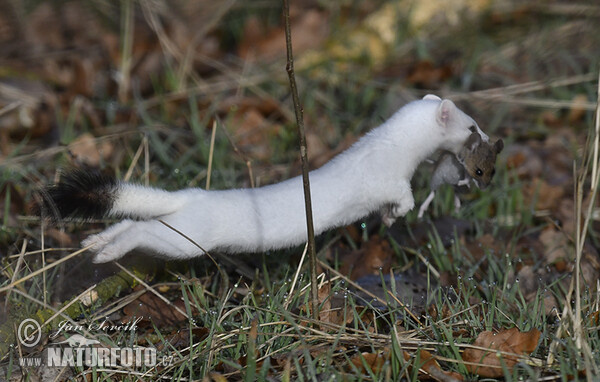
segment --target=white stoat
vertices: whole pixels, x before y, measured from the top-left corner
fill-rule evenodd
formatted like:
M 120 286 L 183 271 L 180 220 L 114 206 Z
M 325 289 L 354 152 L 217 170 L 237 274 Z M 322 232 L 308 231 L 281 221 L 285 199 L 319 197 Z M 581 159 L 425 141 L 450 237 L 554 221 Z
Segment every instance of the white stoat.
M 48 188 L 42 207 L 50 214 L 87 217 L 106 216 L 129 218 L 87 238 L 82 244 L 96 253 L 94 262 L 105 262 L 117 259 L 136 249 L 175 259 L 191 258 L 215 250 L 231 253 L 263 251 L 299 245 L 307 240 L 306 218 L 301 176 L 275 184 L 254 189 L 237 189 L 218 191 L 208 191 L 196 188 L 171 192 L 117 181 L 94 172 L 76 171 L 66 175 L 61 182 Z M 458 153 L 473 130 L 477 131 L 485 141 L 489 139 L 479 128 L 473 119 L 457 108 L 452 101 L 429 95 L 423 99 L 407 104 L 380 126 L 372 130 L 352 146 L 318 169 L 310 172 L 310 179 L 315 235 L 328 229 L 349 224 L 387 205 L 394 205 L 388 212 L 393 218 L 403 216 L 414 207 L 410 181 L 417 166 L 438 149 Z M 159 219 L 183 233 L 200 246 L 202 250 L 178 233 L 161 223 Z

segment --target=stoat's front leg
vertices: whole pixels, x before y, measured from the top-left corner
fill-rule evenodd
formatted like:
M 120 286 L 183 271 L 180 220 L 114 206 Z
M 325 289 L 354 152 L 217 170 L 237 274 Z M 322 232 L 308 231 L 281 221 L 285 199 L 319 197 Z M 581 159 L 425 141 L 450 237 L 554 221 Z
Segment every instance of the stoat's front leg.
M 408 212 L 414 208 L 415 202 L 411 190 L 410 183 L 406 182 L 403 182 L 400 188 L 400 192 L 398 194 L 398 198 L 394 201 L 385 205 L 380 211 L 382 215 L 382 220 L 387 227 L 391 226 L 395 221 L 399 217 L 405 216 Z

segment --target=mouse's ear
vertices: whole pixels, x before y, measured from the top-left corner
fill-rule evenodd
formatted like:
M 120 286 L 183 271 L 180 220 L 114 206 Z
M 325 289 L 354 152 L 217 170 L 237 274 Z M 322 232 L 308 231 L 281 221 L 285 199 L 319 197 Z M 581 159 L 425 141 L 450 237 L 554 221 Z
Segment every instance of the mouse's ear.
M 453 102 L 447 99 L 443 99 L 438 107 L 437 112 L 437 120 L 442 126 L 447 127 L 449 122 L 456 111 L 457 108 Z
M 423 100 L 433 100 L 440 101 L 443 100 L 439 97 L 435 95 L 431 94 L 428 94 L 423 97 Z
M 502 139 L 500 139 L 496 141 L 494 145 L 494 149 L 496 153 L 497 154 L 498 154 L 503 150 L 504 146 Z
M 468 138 L 464 146 L 468 148 L 468 149 L 473 150 L 482 143 L 482 139 L 478 132 L 473 132 Z

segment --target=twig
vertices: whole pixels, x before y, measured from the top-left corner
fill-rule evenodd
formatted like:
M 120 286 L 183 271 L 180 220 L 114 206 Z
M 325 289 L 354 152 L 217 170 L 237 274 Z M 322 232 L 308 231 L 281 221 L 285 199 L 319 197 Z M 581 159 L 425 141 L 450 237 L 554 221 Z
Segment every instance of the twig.
M 232 147 L 235 153 L 240 156 L 241 159 L 245 162 L 248 169 L 248 174 L 251 188 L 255 188 L 255 182 L 252 167 L 252 163 L 250 159 L 238 148 L 233 138 L 229 133 L 226 128 L 223 128 L 222 131 L 225 135 Z M 216 119 L 220 124 L 221 122 L 217 117 Z
M 222 298 L 224 298 L 224 304 L 227 300 L 226 299 L 229 284 L 229 280 L 226 272 L 221 268 L 219 264 L 212 255 L 195 241 L 191 238 L 176 228 L 167 223 L 163 219 L 158 219 L 158 221 L 184 238 L 190 242 L 202 251 L 213 262 L 220 274 L 223 279 L 223 284 L 222 288 L 221 293 Z
M 318 297 L 317 266 L 312 209 L 310 190 L 307 149 L 303 118 L 303 110 L 299 98 L 295 77 L 293 63 L 292 43 L 290 26 L 289 5 L 289 0 L 283 0 L 283 4 L 285 31 L 287 58 L 286 72 L 288 73 L 294 108 L 300 139 L 300 148 L 302 168 L 302 174 L 307 224 L 307 230 L 308 238 L 307 251 L 309 256 L 311 289 L 311 308 L 313 319 L 319 320 L 318 306 L 319 304 Z
M 595 126 L 594 145 L 594 150 L 592 164 L 592 175 L 591 190 L 598 186 L 593 182 L 598 179 L 598 169 L 599 147 L 599 141 L 598 137 L 600 136 L 600 101 L 596 104 Z M 600 74 L 599 73 L 598 80 L 598 91 L 600 92 Z M 599 92 L 599 98 L 600 94 Z
M 42 268 L 31 273 L 15 281 L 13 281 L 9 284 L 0 288 L 0 293 L 9 290 L 18 285 L 38 275 L 39 274 L 57 266 L 66 261 L 74 257 L 79 255 L 92 247 L 91 245 L 84 248 L 82 248 L 58 260 L 53 263 L 46 265 Z
M 124 177 L 123 178 L 124 181 L 127 182 L 129 181 L 138 162 L 144 149 L 144 144 L 145 136 L 138 148 Z
M 305 246 L 304 250 L 301 257 L 297 270 L 294 276 L 290 290 L 288 294 L 288 297 L 283 306 L 287 311 L 287 309 L 293 298 L 293 293 L 299 276 L 300 270 L 302 267 L 307 251 L 307 246 Z
M 132 60 L 133 32 L 133 0 L 129 0 L 121 3 L 122 19 L 121 27 L 123 38 L 121 56 L 121 65 L 120 70 L 118 96 L 121 103 L 127 103 L 130 86 L 130 75 Z
M 208 164 L 207 172 L 206 185 L 206 190 L 210 190 L 210 183 L 212 170 L 212 166 L 214 153 L 215 138 L 216 134 L 217 123 L 216 118 L 213 123 L 211 137 L 209 153 Z
M 596 148 L 599 144 L 600 138 L 596 132 L 600 129 L 600 114 L 596 111 L 596 118 L 593 132 L 589 133 L 593 140 L 589 142 L 594 150 L 586 150 L 581 168 L 578 172 L 577 167 L 574 163 L 574 193 L 576 224 L 575 229 L 575 265 L 569 289 L 566 295 L 561 322 L 555 336 L 555 340 L 550 345 L 547 360 L 548 364 L 553 364 L 555 357 L 555 352 L 563 333 L 571 331 L 577 348 L 581 353 L 587 370 L 586 377 L 588 381 L 592 381 L 600 372 L 593 359 L 592 351 L 582 325 L 581 288 L 581 260 L 590 222 L 593 217 L 593 211 L 600 181 L 598 171 L 592 168 L 591 181 L 591 190 L 588 196 L 589 200 L 586 213 L 584 213 L 583 203 L 584 197 L 583 192 L 588 175 L 590 162 L 592 162 L 592 166 L 597 166 L 598 158 L 598 152 Z M 575 293 L 575 311 L 571 303 L 573 293 Z M 597 106 L 600 105 L 600 81 L 598 87 L 599 96 Z

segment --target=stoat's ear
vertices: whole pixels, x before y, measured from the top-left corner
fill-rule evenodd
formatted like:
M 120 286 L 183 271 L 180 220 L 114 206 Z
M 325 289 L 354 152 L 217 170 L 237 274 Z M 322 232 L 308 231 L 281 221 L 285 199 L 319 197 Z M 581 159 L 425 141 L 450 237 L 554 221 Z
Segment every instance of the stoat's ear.
M 428 94 L 423 97 L 423 100 L 432 100 L 441 101 L 441 98 L 435 95 L 431 94 Z
M 456 110 L 455 104 L 451 101 L 447 99 L 443 99 L 438 107 L 437 112 L 437 120 L 442 126 L 447 127 L 449 122 Z
M 504 146 L 502 139 L 500 139 L 496 141 L 494 145 L 494 149 L 496 153 L 497 154 L 498 154 L 503 150 Z

